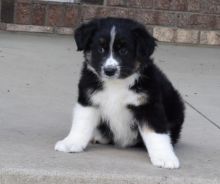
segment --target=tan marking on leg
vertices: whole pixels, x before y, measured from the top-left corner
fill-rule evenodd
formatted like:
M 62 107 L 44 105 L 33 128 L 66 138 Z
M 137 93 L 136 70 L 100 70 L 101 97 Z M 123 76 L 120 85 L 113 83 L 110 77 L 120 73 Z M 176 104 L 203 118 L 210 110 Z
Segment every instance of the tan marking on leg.
M 146 125 L 142 125 L 144 126 L 140 129 L 145 133 L 154 133 L 155 131 L 153 129 Z
M 141 105 L 147 102 L 147 96 L 144 94 L 137 97 L 139 98 L 137 99 L 139 104 Z

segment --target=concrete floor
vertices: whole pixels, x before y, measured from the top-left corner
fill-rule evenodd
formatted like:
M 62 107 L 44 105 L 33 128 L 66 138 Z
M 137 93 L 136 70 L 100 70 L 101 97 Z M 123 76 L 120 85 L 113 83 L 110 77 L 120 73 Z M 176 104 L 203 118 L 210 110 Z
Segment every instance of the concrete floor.
M 151 165 L 145 149 L 120 149 L 109 146 L 90 145 L 85 153 L 73 154 L 67 154 L 54 151 L 54 145 L 56 141 L 64 137 L 67 133 L 71 124 L 71 113 L 73 105 L 76 100 L 78 79 L 82 58 L 81 53 L 76 53 L 72 37 L 51 35 L 0 32 L 0 184 L 25 184 L 30 183 L 35 184 L 61 183 L 65 184 L 76 183 L 93 183 L 108 184 L 112 183 L 169 184 L 220 184 L 220 73 L 220 48 L 214 48 L 183 46 L 160 45 L 155 53 L 155 62 L 158 63 L 182 94 L 187 103 L 186 119 L 181 141 L 176 147 L 176 151 L 181 163 L 181 168 L 177 170 L 160 169 Z

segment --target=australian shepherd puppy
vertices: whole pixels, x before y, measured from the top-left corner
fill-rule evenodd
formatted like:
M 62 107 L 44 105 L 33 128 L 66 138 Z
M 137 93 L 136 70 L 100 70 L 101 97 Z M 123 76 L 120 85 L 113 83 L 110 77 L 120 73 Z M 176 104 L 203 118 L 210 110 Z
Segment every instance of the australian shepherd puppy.
M 180 166 L 179 161 L 174 151 L 173 146 L 178 140 L 184 119 L 184 106 L 180 95 L 167 78 L 155 65 L 151 57 L 156 45 L 155 39 L 148 33 L 144 26 L 130 19 L 114 18 L 104 18 L 93 20 L 80 26 L 75 32 L 75 38 L 78 51 L 83 51 L 85 58 L 78 87 L 78 100 L 73 112 L 73 118 L 72 127 L 67 137 L 56 143 L 55 150 L 66 152 L 80 152 L 84 150 L 90 141 L 102 144 L 114 144 L 120 147 L 134 146 L 143 143 L 146 147 L 152 164 L 159 167 L 168 168 L 177 168 Z

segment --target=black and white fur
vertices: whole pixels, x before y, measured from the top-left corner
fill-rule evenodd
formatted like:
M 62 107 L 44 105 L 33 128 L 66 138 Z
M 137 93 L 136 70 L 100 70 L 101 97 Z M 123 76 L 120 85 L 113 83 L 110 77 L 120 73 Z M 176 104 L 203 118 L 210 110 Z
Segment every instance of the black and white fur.
M 78 50 L 84 52 L 85 59 L 78 87 L 79 87 L 78 101 L 73 112 L 73 120 L 72 127 L 68 136 L 62 140 L 57 142 L 55 146 L 55 150 L 66 152 L 82 152 L 91 140 L 103 144 L 114 144 L 120 147 L 134 146 L 143 143 L 146 147 L 153 165 L 166 168 L 179 168 L 179 161 L 174 152 L 173 146 L 178 140 L 184 118 L 184 106 L 180 96 L 166 77 L 155 65 L 150 57 L 154 50 L 156 45 L 155 40 L 145 29 L 143 25 L 129 19 L 113 18 L 105 18 L 101 19 L 96 19 L 80 26 L 75 32 L 75 38 Z

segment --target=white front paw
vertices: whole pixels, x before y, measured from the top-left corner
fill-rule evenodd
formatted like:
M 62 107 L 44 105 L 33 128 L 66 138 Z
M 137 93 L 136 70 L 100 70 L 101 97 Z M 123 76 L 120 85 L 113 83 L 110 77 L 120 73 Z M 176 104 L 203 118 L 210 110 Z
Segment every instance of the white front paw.
M 152 164 L 158 167 L 166 168 L 171 169 L 179 168 L 180 166 L 179 160 L 178 159 L 174 153 L 170 154 L 166 155 L 168 154 L 159 153 L 157 154 L 151 155 L 150 157 Z
M 55 145 L 55 150 L 57 151 L 68 152 L 66 153 L 70 152 L 68 153 L 73 152 L 82 152 L 84 148 L 82 145 L 75 143 L 72 142 L 64 139 L 65 140 L 58 141 Z

